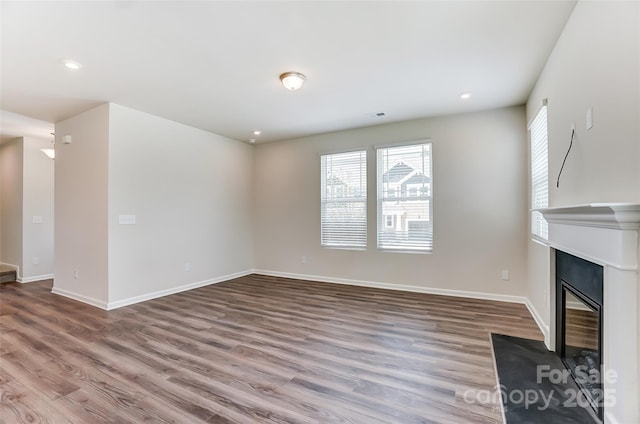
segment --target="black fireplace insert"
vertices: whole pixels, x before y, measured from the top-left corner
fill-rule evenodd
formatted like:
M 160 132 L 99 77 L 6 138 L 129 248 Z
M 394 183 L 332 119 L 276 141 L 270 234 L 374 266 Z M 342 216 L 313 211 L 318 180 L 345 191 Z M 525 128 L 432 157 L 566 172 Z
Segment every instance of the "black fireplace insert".
M 603 267 L 596 264 L 561 251 L 556 251 L 556 352 L 560 357 L 581 390 L 580 394 L 601 420 L 603 419 L 603 405 L 604 397 L 602 381 L 603 369 L 602 365 Z

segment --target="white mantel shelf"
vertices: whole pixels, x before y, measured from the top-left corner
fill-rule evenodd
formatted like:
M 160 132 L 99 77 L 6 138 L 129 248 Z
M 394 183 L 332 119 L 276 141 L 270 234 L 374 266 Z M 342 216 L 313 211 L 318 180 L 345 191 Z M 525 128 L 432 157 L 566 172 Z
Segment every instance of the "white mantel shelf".
M 612 405 L 604 405 L 604 424 L 615 424 L 640 423 L 640 348 L 640 253 L 639 249 L 640 231 L 640 204 L 624 203 L 592 203 L 581 205 L 537 209 L 549 223 L 548 246 L 603 266 L 604 273 L 603 290 L 603 319 L 602 323 L 603 365 L 605 370 L 614 370 L 618 376 L 616 381 L 604 382 L 605 399 L 615 398 L 616 402 Z M 553 348 L 556 336 L 555 307 L 551 306 L 550 311 L 549 338 L 545 333 L 545 341 L 548 347 Z M 551 279 L 547 288 L 550 305 L 555 305 L 556 298 L 554 294 L 556 289 L 555 269 L 552 261 L 550 272 Z
M 640 204 L 624 203 L 593 203 L 587 204 L 548 208 L 532 209 L 535 211 L 539 211 L 549 223 L 614 229 L 629 230 L 636 230 L 640 229 Z

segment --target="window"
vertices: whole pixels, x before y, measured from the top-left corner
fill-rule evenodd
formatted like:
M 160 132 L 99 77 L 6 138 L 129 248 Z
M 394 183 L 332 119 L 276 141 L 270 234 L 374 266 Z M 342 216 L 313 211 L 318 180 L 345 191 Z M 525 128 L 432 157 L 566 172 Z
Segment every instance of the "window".
M 385 216 L 385 226 L 389 228 L 392 228 L 394 224 L 394 218 L 392 215 L 389 215 Z
M 547 107 L 546 103 L 538 113 L 529 127 L 531 148 L 531 209 L 548 207 L 549 203 L 548 194 L 548 146 L 547 123 Z M 532 235 L 548 240 L 548 224 L 541 213 L 537 211 L 531 211 L 531 229 Z
M 404 251 L 417 251 L 428 252 L 432 251 L 433 239 L 432 200 L 432 164 L 431 143 L 424 143 L 377 149 L 377 210 L 378 214 L 377 237 L 377 248 Z M 392 215 L 396 218 L 393 226 L 389 227 L 384 217 Z
M 327 154 L 321 156 L 321 243 L 323 247 L 364 249 L 367 243 L 366 184 L 366 151 L 355 151 L 345 153 Z

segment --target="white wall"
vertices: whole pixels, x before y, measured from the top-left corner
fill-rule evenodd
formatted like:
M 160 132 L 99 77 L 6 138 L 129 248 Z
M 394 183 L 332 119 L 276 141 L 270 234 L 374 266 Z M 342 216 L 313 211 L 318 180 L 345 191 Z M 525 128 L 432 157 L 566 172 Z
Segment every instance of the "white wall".
M 20 267 L 18 275 L 20 278 L 22 271 L 22 208 L 23 186 L 23 139 L 19 138 L 0 145 L 0 159 L 1 163 L 0 188 L 1 205 L 0 216 L 2 231 L 0 237 L 1 253 L 0 262 Z
M 596 1 L 581 1 L 576 6 L 543 71 L 527 103 L 527 116 L 530 121 L 541 106 L 543 98 L 548 98 L 550 206 L 558 206 L 596 202 L 640 202 L 640 2 Z M 556 179 L 569 144 L 572 123 L 576 123 L 576 136 L 561 178 L 560 187 L 556 189 Z M 593 107 L 593 128 L 588 131 L 584 128 L 588 107 Z
M 252 269 L 253 257 L 251 214 L 252 147 L 246 144 L 111 103 L 109 118 L 109 303 L 117 304 L 164 291 L 172 291 L 192 285 L 199 285 L 240 273 L 247 273 Z M 118 225 L 118 215 L 136 215 L 136 225 Z
M 55 229 L 54 292 L 67 295 L 104 308 L 108 305 L 108 234 L 107 230 L 108 198 L 108 158 L 109 104 L 105 104 L 63 121 L 56 123 L 55 206 Z M 72 136 L 72 144 L 62 143 L 62 137 L 68 134 Z
M 527 120 L 532 120 L 542 104 L 542 99 L 548 98 L 549 175 L 550 207 L 599 202 L 640 202 L 640 2 L 602 2 L 580 1 L 576 6 L 533 90 L 527 104 Z M 528 296 L 548 326 L 550 318 L 544 291 L 548 286 L 548 248 L 530 241 L 528 248 Z M 561 177 L 560 188 L 556 188 L 556 179 L 569 144 L 571 125 L 576 123 L 576 137 Z M 585 130 L 586 111 L 593 107 L 593 129 Z
M 251 214 L 252 147 L 246 144 L 114 104 L 106 104 L 56 124 L 55 229 L 55 272 L 54 291 L 104 308 L 112 308 L 248 273 L 252 269 L 253 257 Z M 119 215 L 136 215 L 136 225 L 119 225 Z M 72 136 L 72 144 L 64 144 L 61 140 L 66 133 Z
M 255 149 L 254 182 L 254 220 L 255 268 L 271 272 L 326 277 L 330 279 L 349 280 L 503 295 L 524 295 L 526 275 L 526 149 L 525 112 L 523 106 L 484 112 L 418 120 L 309 137 L 290 141 L 257 145 Z M 430 138 L 433 143 L 434 171 L 434 254 L 413 254 L 384 252 L 376 250 L 375 163 L 374 145 Z M 368 217 L 369 244 L 366 252 L 320 248 L 320 153 L 368 147 L 369 190 Z M 500 273 L 504 268 L 510 270 L 511 281 L 501 281 Z M 301 256 L 307 256 L 307 263 L 302 263 Z
M 527 117 L 530 121 L 541 106 L 543 97 L 548 99 L 549 162 L 550 207 L 599 202 L 619 202 L 640 203 L 640 2 L 608 2 L 580 1 L 576 6 L 545 67 L 527 103 Z M 528 296 L 547 327 L 551 322 L 551 313 L 546 299 L 549 286 L 549 248 L 533 242 L 528 243 Z M 560 187 L 556 189 L 556 179 L 569 144 L 572 123 L 576 123 L 576 137 L 560 181 Z M 585 125 L 587 109 L 593 107 L 593 128 L 587 131 Z M 635 326 L 630 323 L 629 331 L 640 331 L 640 321 Z
M 46 156 L 40 149 L 53 147 L 51 141 L 25 137 L 23 145 L 23 220 L 22 239 L 23 247 L 22 256 L 23 260 L 22 275 L 23 282 L 40 280 L 53 277 L 54 227 L 54 161 Z M 34 223 L 33 216 L 42 218 L 42 223 Z

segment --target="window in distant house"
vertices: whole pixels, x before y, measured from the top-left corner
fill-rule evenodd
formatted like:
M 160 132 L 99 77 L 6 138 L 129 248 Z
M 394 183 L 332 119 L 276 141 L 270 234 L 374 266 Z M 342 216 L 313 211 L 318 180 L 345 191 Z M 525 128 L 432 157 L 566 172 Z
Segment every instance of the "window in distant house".
M 394 223 L 394 217 L 391 215 L 387 215 L 385 218 L 385 226 L 388 228 L 392 228 Z
M 547 122 L 547 107 L 545 103 L 532 122 L 529 127 L 531 151 L 531 209 L 544 208 L 549 207 L 548 184 L 548 145 Z M 533 236 L 546 240 L 548 239 L 548 224 L 541 213 L 537 211 L 531 211 L 531 232 Z
M 432 188 L 432 144 L 419 142 L 415 144 L 377 148 L 377 210 L 378 214 L 377 237 L 377 248 L 401 251 L 431 252 L 433 247 Z M 389 227 L 386 220 L 387 216 L 395 216 L 395 225 Z
M 366 150 L 358 151 L 321 155 L 321 243 L 322 247 L 365 249 L 367 241 L 366 184 Z

